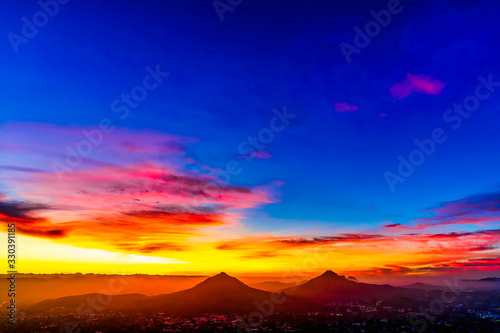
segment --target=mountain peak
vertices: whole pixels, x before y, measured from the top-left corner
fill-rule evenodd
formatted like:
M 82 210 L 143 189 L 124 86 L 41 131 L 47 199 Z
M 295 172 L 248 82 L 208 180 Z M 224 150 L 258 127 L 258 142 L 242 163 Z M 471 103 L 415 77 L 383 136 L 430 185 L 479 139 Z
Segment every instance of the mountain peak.
M 206 280 L 219 281 L 234 281 L 232 282 L 236 281 L 241 282 L 236 278 L 231 276 L 224 272 L 222 272 L 209 278 Z
M 500 278 L 498 277 L 489 277 L 481 279 L 478 281 L 500 281 Z
M 237 288 L 235 289 L 242 288 L 250 288 L 236 278 L 229 275 L 224 272 L 218 274 L 210 277 L 193 288 L 201 288 L 218 289 Z
M 352 276 L 348 276 L 347 280 L 355 282 L 358 282 L 359 284 L 359 281 L 356 277 Z
M 328 270 L 326 271 L 320 276 L 325 277 L 340 277 L 340 276 L 331 270 Z

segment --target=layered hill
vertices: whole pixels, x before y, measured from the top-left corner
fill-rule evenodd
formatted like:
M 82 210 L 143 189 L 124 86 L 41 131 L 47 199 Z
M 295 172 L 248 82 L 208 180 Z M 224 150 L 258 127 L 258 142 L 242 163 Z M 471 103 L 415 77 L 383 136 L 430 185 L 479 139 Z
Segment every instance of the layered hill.
M 149 297 L 141 294 L 130 294 L 110 295 L 98 293 L 91 293 L 89 294 L 71 296 L 67 296 L 43 301 L 31 306 L 31 309 L 40 310 L 46 310 L 63 312 L 78 313 L 82 314 L 87 313 L 97 312 L 105 310 L 118 310 L 127 309 L 133 307 L 134 305 L 142 302 Z
M 16 301 L 25 305 L 32 305 L 51 298 L 57 298 L 76 295 L 75 290 L 79 294 L 84 294 L 101 293 L 102 290 L 111 290 L 120 289 L 121 293 L 140 294 L 151 296 L 162 294 L 166 294 L 188 289 L 205 280 L 207 276 L 190 276 L 156 275 L 139 274 L 127 275 L 83 274 L 24 274 L 18 273 L 16 276 L 16 284 L 18 289 L 23 291 L 16 295 Z M 0 276 L 0 290 L 8 290 L 9 282 L 7 278 L 9 276 L 4 274 Z
M 256 304 L 267 303 L 277 298 L 281 299 L 284 295 L 269 292 L 249 287 L 239 280 L 224 273 L 220 273 L 203 281 L 192 288 L 182 291 L 154 296 L 146 296 L 138 294 L 128 294 L 111 296 L 100 294 L 90 294 L 57 298 L 48 300 L 35 304 L 32 309 L 56 311 L 81 312 L 88 311 L 92 309 L 96 311 L 118 310 L 122 311 L 161 312 L 176 314 L 195 315 L 209 313 L 225 314 L 236 313 L 249 313 L 256 310 Z M 292 299 L 286 299 L 286 307 L 303 307 L 303 303 L 299 304 Z M 277 308 L 281 304 L 273 304 Z
M 325 273 L 300 285 L 283 289 L 279 292 L 270 292 L 250 287 L 235 278 L 223 273 L 210 277 L 191 288 L 173 293 L 148 296 L 137 294 L 128 294 L 111 296 L 99 294 L 90 294 L 75 296 L 71 296 L 48 300 L 36 304 L 33 308 L 46 311 L 64 311 L 80 313 L 92 310 L 100 311 L 115 310 L 137 312 L 160 312 L 183 315 L 194 315 L 212 313 L 222 314 L 241 313 L 250 313 L 259 309 L 263 303 L 268 311 L 271 307 L 272 311 L 298 312 L 320 310 L 325 308 L 329 302 L 361 301 L 378 302 L 383 300 L 385 304 L 404 305 L 410 305 L 426 299 L 439 296 L 440 290 L 431 291 L 393 287 L 388 285 L 379 285 L 356 282 L 351 278 L 340 276 L 330 270 Z
M 284 289 L 293 287 L 304 283 L 308 281 L 304 281 L 297 283 L 290 283 L 275 281 L 265 281 L 263 282 L 262 282 L 250 285 L 253 289 L 254 288 L 267 291 L 280 291 Z
M 329 269 L 321 275 L 297 287 L 288 288 L 283 290 L 285 294 L 317 302 L 338 301 L 384 300 L 401 297 L 410 297 L 419 296 L 417 291 L 393 287 L 389 285 L 378 285 L 355 282 L 350 279 L 338 275 Z

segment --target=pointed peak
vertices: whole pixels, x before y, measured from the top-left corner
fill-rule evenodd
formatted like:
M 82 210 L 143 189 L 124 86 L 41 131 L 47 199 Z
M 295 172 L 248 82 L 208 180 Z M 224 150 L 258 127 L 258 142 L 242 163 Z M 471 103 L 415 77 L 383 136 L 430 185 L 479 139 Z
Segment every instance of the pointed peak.
M 222 272 L 218 274 L 210 277 L 206 280 L 220 281 L 224 281 L 226 282 L 231 281 L 235 281 L 240 282 L 238 279 L 232 276 L 231 276 L 224 272 Z
M 321 276 L 330 277 L 338 277 L 340 276 L 331 270 L 328 270 L 324 272 Z
M 355 282 L 359 282 L 359 281 L 356 277 L 352 276 L 348 276 L 347 280 L 349 280 Z
M 218 274 L 210 277 L 205 280 L 193 288 L 208 288 L 213 289 L 236 288 L 247 287 L 244 283 L 240 281 L 236 278 L 229 275 L 224 272 Z
M 343 280 L 347 280 L 345 276 L 336 274 L 336 273 L 331 270 L 327 270 L 322 274 L 315 279 L 324 280 L 337 280 L 335 281 Z

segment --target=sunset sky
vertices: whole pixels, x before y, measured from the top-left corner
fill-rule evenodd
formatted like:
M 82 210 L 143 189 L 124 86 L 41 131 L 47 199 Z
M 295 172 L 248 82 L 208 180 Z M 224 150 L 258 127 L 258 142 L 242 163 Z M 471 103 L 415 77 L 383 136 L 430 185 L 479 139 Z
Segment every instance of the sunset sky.
M 362 28 L 375 17 L 369 12 L 387 9 L 388 1 L 282 2 L 245 1 L 224 12 L 222 21 L 211 1 L 155 1 L 103 3 L 72 1 L 59 7 L 59 11 L 28 41 L 14 46 L 8 36 L 1 44 L 0 79 L 0 203 L 1 239 L 6 240 L 7 223 L 17 223 L 19 273 L 106 273 L 211 274 L 223 271 L 234 274 L 280 275 L 284 272 L 314 274 L 327 269 L 368 279 L 420 279 L 431 276 L 478 278 L 497 275 L 500 270 L 500 134 L 498 130 L 500 97 L 500 28 L 498 24 L 500 4 L 490 1 L 401 1 L 398 13 L 364 47 L 356 47 L 354 27 Z M 0 24 L 6 37 L 10 32 L 21 34 L 24 15 L 30 19 L 41 9 L 37 3 L 9 1 Z M 342 42 L 358 49 L 346 57 Z

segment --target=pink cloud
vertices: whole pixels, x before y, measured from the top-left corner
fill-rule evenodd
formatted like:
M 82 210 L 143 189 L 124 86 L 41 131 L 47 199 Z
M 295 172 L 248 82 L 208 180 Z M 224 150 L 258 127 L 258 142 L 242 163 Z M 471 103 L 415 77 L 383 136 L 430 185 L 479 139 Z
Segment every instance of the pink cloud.
M 268 159 L 272 158 L 272 155 L 267 152 L 263 150 L 255 152 L 253 152 L 247 156 L 237 156 L 236 158 L 248 159 L 252 158 L 264 159 Z
M 431 76 L 420 74 L 414 75 L 410 73 L 406 73 L 406 79 L 392 85 L 389 89 L 390 94 L 395 98 L 402 99 L 414 93 L 418 93 L 430 95 L 439 95 L 446 84 L 437 79 L 433 79 Z
M 358 106 L 354 104 L 350 104 L 346 102 L 336 102 L 335 101 L 334 106 L 335 111 L 340 112 L 353 112 L 358 110 L 359 108 Z
M 77 171 L 108 165 L 122 165 L 137 164 L 143 161 L 159 161 L 168 162 L 172 165 L 185 166 L 187 163 L 185 146 L 196 142 L 197 138 L 176 136 L 168 133 L 154 131 L 137 131 L 116 127 L 112 131 L 104 132 L 98 129 L 98 125 L 87 127 L 65 126 L 59 126 L 52 124 L 28 122 L 24 123 L 9 123 L 0 125 L 0 142 L 15 142 L 14 146 L 0 146 L 3 157 L 3 163 L 9 167 L 6 172 L 21 171 L 20 169 L 14 170 L 14 166 L 29 165 L 32 171 L 51 172 L 62 169 L 66 170 Z
M 260 159 L 269 159 L 273 156 L 267 152 L 262 150 L 263 151 L 253 152 L 252 151 L 251 156 L 253 156 Z

